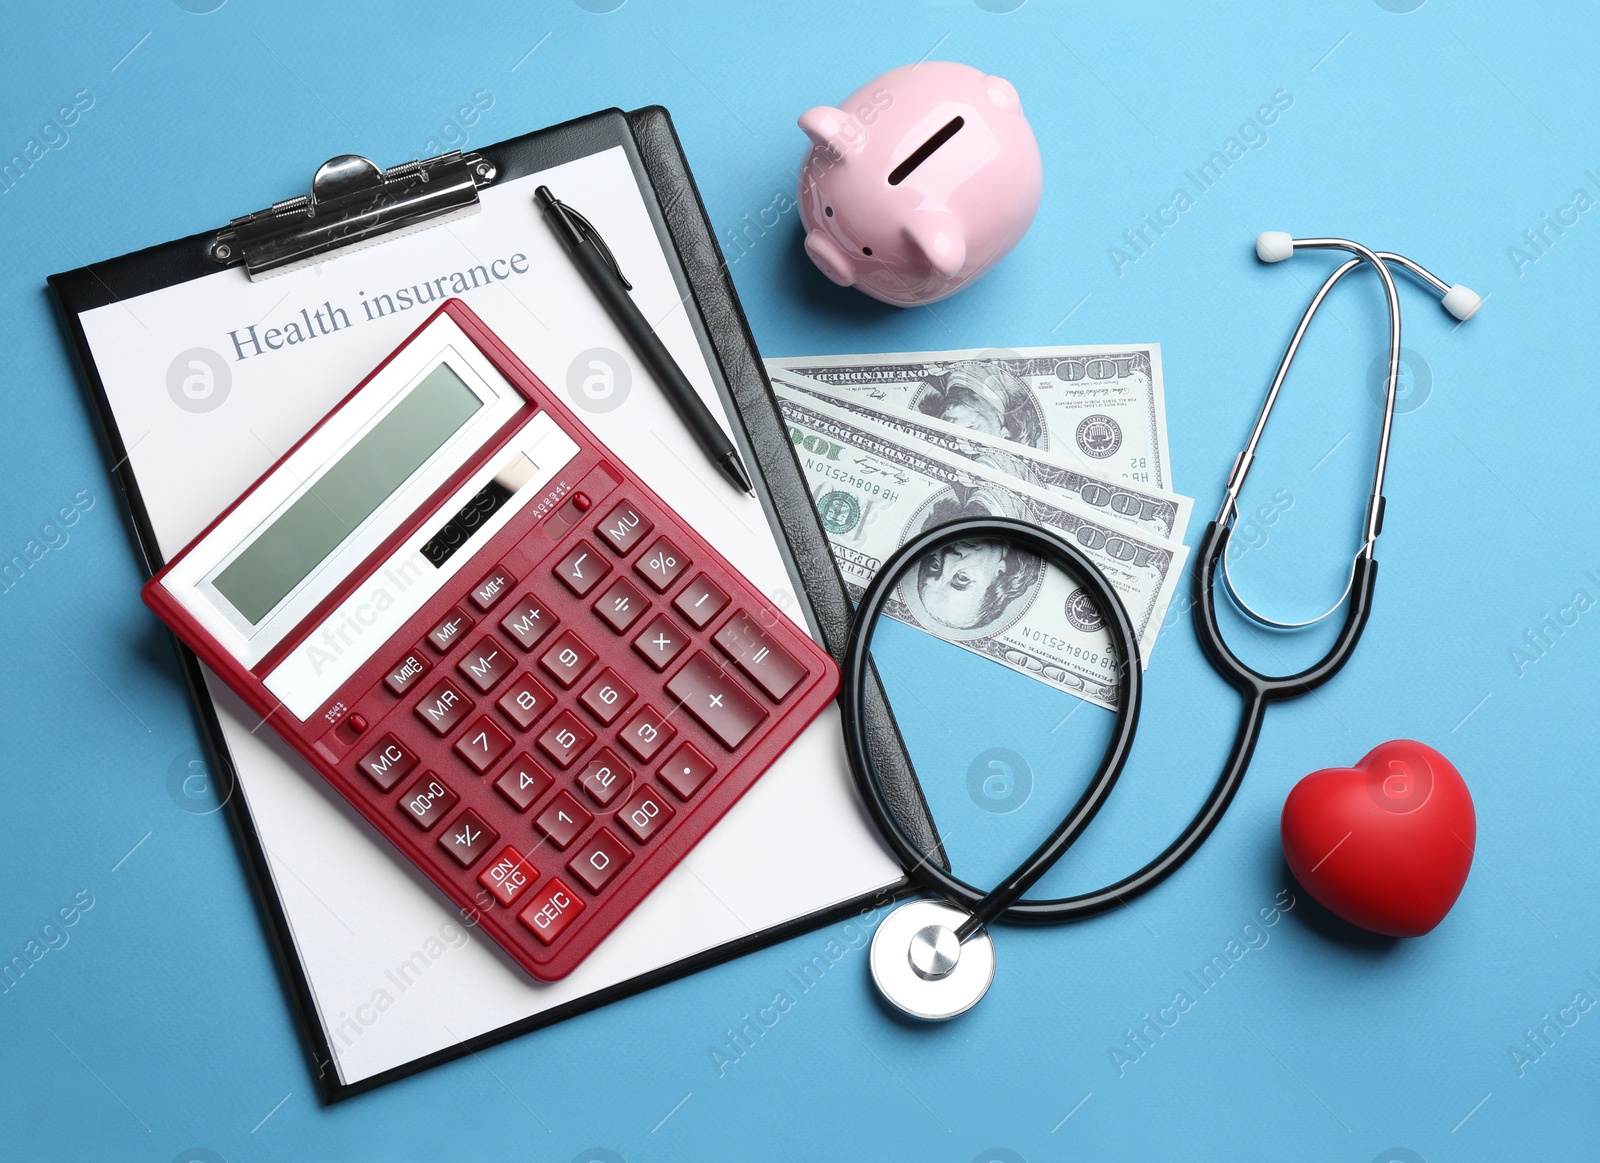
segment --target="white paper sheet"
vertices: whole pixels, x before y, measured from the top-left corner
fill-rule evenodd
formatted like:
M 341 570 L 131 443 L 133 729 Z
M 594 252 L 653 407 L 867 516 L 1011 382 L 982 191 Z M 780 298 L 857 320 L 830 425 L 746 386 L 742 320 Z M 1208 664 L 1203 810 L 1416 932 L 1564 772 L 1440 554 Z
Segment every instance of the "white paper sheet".
M 801 622 L 792 581 L 759 503 L 736 492 L 708 466 L 653 382 L 565 256 L 532 201 L 541 181 L 588 216 L 611 245 L 642 309 L 716 415 L 724 412 L 624 152 L 613 149 L 483 191 L 481 213 L 260 283 L 232 269 L 88 312 L 83 323 L 163 554 L 173 555 L 285 451 L 455 289 L 480 264 L 489 277 L 460 295 L 608 445 L 774 601 Z M 213 697 L 342 1081 L 350 1084 L 687 956 L 894 883 L 901 877 L 857 803 L 847 772 L 835 709 L 830 707 L 689 856 L 577 971 L 557 984 L 532 982 L 487 939 L 464 926 L 451 903 L 277 738 L 213 675 L 208 675 Z M 589 411 L 578 399 L 594 347 L 622 356 L 632 374 L 628 394 L 613 411 Z M 368 318 L 377 296 L 402 290 L 435 302 Z

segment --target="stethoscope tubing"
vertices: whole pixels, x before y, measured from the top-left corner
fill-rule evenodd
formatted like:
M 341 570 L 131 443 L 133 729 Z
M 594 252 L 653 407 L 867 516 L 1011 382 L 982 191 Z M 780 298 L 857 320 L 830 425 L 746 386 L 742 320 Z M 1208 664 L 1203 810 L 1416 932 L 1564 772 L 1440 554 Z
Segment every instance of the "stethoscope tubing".
M 1122 603 L 1099 568 L 1082 550 L 1057 533 L 1007 517 L 963 518 L 928 529 L 903 544 L 878 571 L 861 598 L 842 665 L 841 702 L 844 738 L 856 786 L 882 835 L 911 879 L 929 892 L 944 897 L 970 914 L 956 936 L 962 941 L 1004 913 L 1013 920 L 1055 920 L 1046 911 L 1061 902 L 1018 900 L 1090 824 L 1111 792 L 1132 748 L 1142 694 L 1141 657 L 1136 633 Z M 1098 768 L 1073 808 L 1044 842 L 993 889 L 982 891 L 944 870 L 922 853 L 891 807 L 878 774 L 865 729 L 865 697 L 871 645 L 878 620 L 905 572 L 934 551 L 964 540 L 996 540 L 1032 552 L 1073 576 L 1088 592 L 1105 621 L 1117 654 L 1117 707 L 1110 740 Z
M 1192 572 L 1195 634 L 1210 664 L 1241 696 L 1240 715 L 1229 755 L 1198 812 L 1162 852 L 1128 877 L 1093 891 L 1058 899 L 1028 900 L 1023 895 L 1075 841 L 1104 804 L 1127 762 L 1136 730 L 1142 691 L 1141 658 L 1137 635 L 1118 596 L 1093 562 L 1060 534 L 1007 518 L 969 518 L 930 528 L 902 545 L 879 570 L 860 601 L 843 662 L 844 679 L 840 697 L 847 754 L 855 783 L 880 832 L 913 882 L 970 914 L 956 934 L 962 942 L 998 918 L 1025 924 L 1050 924 L 1089 917 L 1128 902 L 1161 883 L 1192 856 L 1216 828 L 1240 788 L 1260 738 L 1268 704 L 1310 692 L 1332 679 L 1349 662 L 1371 615 L 1377 566 L 1373 548 L 1383 524 L 1383 487 L 1396 400 L 1401 333 L 1398 297 L 1389 263 L 1396 264 L 1438 293 L 1452 289 L 1417 263 L 1390 252 L 1376 252 L 1346 239 L 1293 239 L 1296 248 L 1345 250 L 1355 256 L 1335 270 L 1317 291 L 1292 336 L 1246 446 L 1230 471 L 1220 512 L 1205 530 Z M 878 620 L 904 573 L 931 551 L 967 539 L 997 540 L 1029 550 L 1081 580 L 1102 613 L 1119 657 L 1117 709 L 1111 739 L 1094 774 L 1076 804 L 1044 843 L 990 891 L 982 891 L 941 868 L 919 849 L 888 803 L 865 731 L 865 695 L 871 643 Z M 1388 369 L 1379 444 L 1361 546 L 1353 561 L 1344 621 L 1332 645 L 1319 660 L 1291 675 L 1269 676 L 1241 661 L 1223 638 L 1216 603 L 1216 571 L 1225 560 L 1241 491 L 1277 397 L 1299 345 L 1324 298 L 1340 280 L 1364 263 L 1374 266 L 1384 287 L 1390 325 Z

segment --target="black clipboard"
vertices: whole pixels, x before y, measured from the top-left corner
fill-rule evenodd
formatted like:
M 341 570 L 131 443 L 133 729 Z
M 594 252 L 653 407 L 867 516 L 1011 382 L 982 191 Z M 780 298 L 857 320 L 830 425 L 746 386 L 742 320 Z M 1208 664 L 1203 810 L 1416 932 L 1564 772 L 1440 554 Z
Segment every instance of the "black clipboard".
M 728 270 L 667 110 L 655 105 L 630 112 L 610 109 L 444 160 L 463 199 L 473 181 L 508 181 L 613 147 L 623 147 L 680 292 L 693 307 L 688 314 L 734 429 L 735 442 L 777 517 L 774 530 L 813 629 L 836 659 L 843 656 L 853 610 L 832 556 Z M 906 883 L 762 930 L 352 1083 L 341 1082 L 254 823 L 242 797 L 228 794 L 237 776 L 197 659 L 173 639 L 184 681 L 218 779 L 259 910 L 323 1101 L 335 1102 L 439 1064 L 886 903 L 906 891 Z M 236 218 L 220 242 L 217 228 L 48 278 L 101 432 L 103 449 L 123 495 L 134 543 L 148 575 L 164 564 L 125 445 L 79 316 L 89 310 L 215 273 L 245 256 L 227 251 L 253 228 Z M 930 858 L 946 863 L 944 853 L 888 703 L 875 677 L 867 696 L 869 736 L 897 813 Z M 382 235 L 422 224 L 405 218 L 400 196 L 379 195 L 377 213 L 354 214 L 338 242 L 382 246 Z M 301 255 L 280 234 L 260 241 L 257 253 L 268 263 L 283 263 Z M 385 187 L 402 192 L 419 171 L 397 166 L 386 174 L 405 180 Z M 292 217 L 300 198 L 273 205 L 274 218 Z M 417 215 L 442 217 L 450 208 L 430 203 Z M 435 179 L 427 193 L 437 199 L 446 184 Z

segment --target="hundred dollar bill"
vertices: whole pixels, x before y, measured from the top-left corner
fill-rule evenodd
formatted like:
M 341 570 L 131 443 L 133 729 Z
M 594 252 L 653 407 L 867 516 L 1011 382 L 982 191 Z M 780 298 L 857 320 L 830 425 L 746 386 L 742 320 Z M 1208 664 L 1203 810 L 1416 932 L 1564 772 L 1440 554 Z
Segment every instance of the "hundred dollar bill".
M 869 407 L 858 398 L 838 395 L 815 382 L 777 372 L 771 376 L 774 388 L 781 397 L 822 402 L 832 411 L 850 415 L 867 427 L 881 427 L 898 434 L 904 441 L 932 446 L 1004 473 L 1095 510 L 1104 517 L 1115 519 L 1167 540 L 1183 541 L 1192 507 L 1192 499 L 1123 477 L 1111 477 L 1088 471 L 1069 459 L 939 420 L 924 414 L 885 405 Z
M 783 358 L 765 360 L 770 376 L 785 373 L 814 380 L 837 395 L 850 395 L 873 407 L 887 405 L 921 413 L 1087 464 L 1094 472 L 1172 489 L 1159 344 L 1131 344 L 1119 346 L 1073 346 Z
M 1053 528 L 1083 548 L 1114 587 L 1129 614 L 1146 661 L 1187 558 L 1186 546 L 1144 533 L 1028 484 L 935 449 L 905 443 L 898 435 L 803 398 L 779 396 L 779 403 L 835 558 L 853 599 L 858 600 L 884 560 L 912 535 L 961 516 L 999 515 Z M 1116 659 L 1102 615 L 1076 580 L 1029 554 L 992 542 L 959 543 L 929 556 L 908 573 L 884 609 L 890 616 L 1104 707 L 1116 706 Z

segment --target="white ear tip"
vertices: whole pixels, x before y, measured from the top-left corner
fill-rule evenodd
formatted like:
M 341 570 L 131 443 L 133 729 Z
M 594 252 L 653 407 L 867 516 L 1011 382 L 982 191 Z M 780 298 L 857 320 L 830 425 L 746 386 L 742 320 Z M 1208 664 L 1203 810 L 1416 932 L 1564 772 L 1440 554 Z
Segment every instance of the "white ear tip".
M 1256 252 L 1259 259 L 1266 263 L 1275 263 L 1291 258 L 1294 249 L 1292 237 L 1289 233 L 1281 231 L 1265 231 L 1258 235 L 1256 242 Z
M 1462 284 L 1455 284 L 1442 296 L 1442 303 L 1447 312 L 1462 322 L 1472 317 L 1482 304 L 1482 299 L 1478 294 Z

